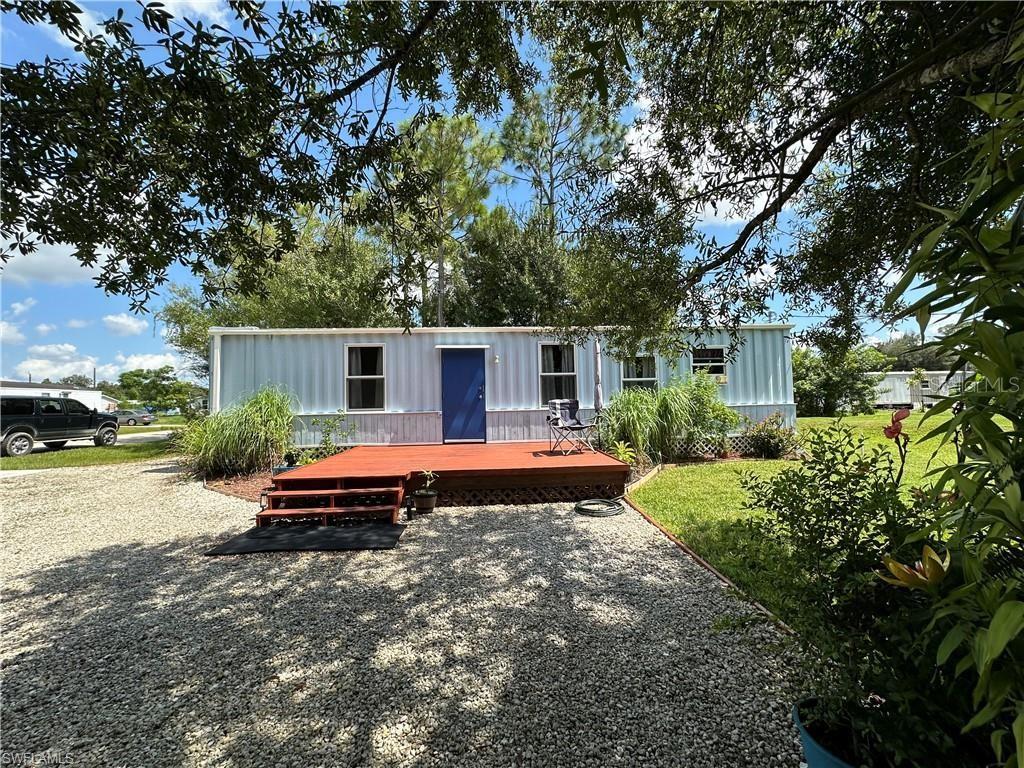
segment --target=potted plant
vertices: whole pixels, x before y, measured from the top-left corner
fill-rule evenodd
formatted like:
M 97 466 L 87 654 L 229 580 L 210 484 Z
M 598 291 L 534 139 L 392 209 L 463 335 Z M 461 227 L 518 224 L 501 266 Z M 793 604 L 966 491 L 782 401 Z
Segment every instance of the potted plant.
M 289 470 L 298 465 L 298 457 L 295 451 L 287 451 L 282 458 L 282 464 L 276 465 L 272 467 L 272 476 L 275 476 L 281 473 Z
M 423 480 L 423 486 L 412 493 L 417 513 L 427 513 L 433 511 L 436 505 L 438 492 L 431 487 L 438 477 L 437 474 L 429 470 L 422 470 L 419 475 Z

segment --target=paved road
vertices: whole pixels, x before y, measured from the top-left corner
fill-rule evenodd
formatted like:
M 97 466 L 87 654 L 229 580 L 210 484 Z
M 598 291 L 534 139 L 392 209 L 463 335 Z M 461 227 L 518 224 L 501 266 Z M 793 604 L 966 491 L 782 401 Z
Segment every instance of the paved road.
M 119 434 L 118 439 L 118 445 L 128 444 L 154 442 L 164 439 L 170 435 L 173 430 L 168 429 L 159 431 L 145 432 L 125 434 Z M 69 440 L 67 446 L 69 448 L 93 446 L 92 438 L 85 438 L 83 439 Z M 43 444 L 37 443 L 32 453 L 42 452 L 48 450 Z

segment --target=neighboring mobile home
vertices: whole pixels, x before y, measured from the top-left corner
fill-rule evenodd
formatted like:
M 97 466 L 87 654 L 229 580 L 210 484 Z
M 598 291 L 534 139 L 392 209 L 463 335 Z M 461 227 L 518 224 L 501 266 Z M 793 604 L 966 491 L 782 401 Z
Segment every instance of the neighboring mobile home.
M 961 390 L 970 374 L 962 371 L 957 373 L 951 378 L 949 371 L 924 371 L 924 379 L 919 382 L 912 382 L 915 371 L 894 371 L 886 372 L 883 379 L 876 388 L 876 406 L 880 408 L 919 407 L 932 405 L 937 398 Z M 875 376 L 884 375 L 880 372 L 874 372 L 867 375 Z
M 353 442 L 366 444 L 546 440 L 546 401 L 557 398 L 577 398 L 586 416 L 593 413 L 595 386 L 595 343 L 563 344 L 545 328 L 491 328 L 331 329 L 212 328 L 211 333 L 210 411 L 221 411 L 268 385 L 280 386 L 294 396 L 298 415 L 296 443 L 311 446 L 320 439 L 310 420 L 343 411 L 358 427 Z M 741 414 L 758 421 L 777 411 L 793 426 L 795 419 L 788 324 L 745 325 L 738 331 L 742 342 L 733 359 L 728 359 L 729 334 L 722 329 L 699 336 L 700 348 L 675 360 L 647 354 L 622 364 L 604 351 L 599 361 L 604 404 L 623 387 L 658 386 L 701 369 L 718 378 L 723 400 Z

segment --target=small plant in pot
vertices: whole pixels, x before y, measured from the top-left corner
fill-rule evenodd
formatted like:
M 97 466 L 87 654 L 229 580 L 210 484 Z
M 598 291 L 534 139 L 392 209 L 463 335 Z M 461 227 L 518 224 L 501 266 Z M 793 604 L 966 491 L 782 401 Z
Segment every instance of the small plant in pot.
M 423 480 L 423 486 L 412 493 L 415 506 L 417 513 L 427 513 L 433 511 L 436 505 L 438 495 L 438 491 L 430 487 L 438 478 L 437 474 L 429 470 L 422 470 L 419 475 Z
M 272 467 L 272 475 L 276 476 L 276 475 L 289 470 L 297 466 L 299 462 L 299 454 L 294 450 L 289 450 L 283 454 L 282 463 Z

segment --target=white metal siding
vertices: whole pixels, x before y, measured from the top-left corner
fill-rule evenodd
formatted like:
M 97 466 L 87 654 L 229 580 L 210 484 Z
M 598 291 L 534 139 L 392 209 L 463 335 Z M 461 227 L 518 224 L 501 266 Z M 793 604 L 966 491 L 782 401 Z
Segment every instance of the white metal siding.
M 320 438 L 308 423 L 313 416 L 345 410 L 344 347 L 356 343 L 385 345 L 386 412 L 349 415 L 358 424 L 357 443 L 440 442 L 441 374 L 439 345 L 489 345 L 485 352 L 487 440 L 545 439 L 547 433 L 540 393 L 540 343 L 558 343 L 553 336 L 531 331 L 441 330 L 401 334 L 368 330 L 364 332 L 227 333 L 216 337 L 211 389 L 215 392 L 214 411 L 236 403 L 267 385 L 278 385 L 293 395 L 295 411 L 303 416 L 295 438 L 302 444 L 314 443 Z M 784 328 L 745 328 L 740 331 L 742 343 L 733 360 L 727 362 L 727 383 L 719 388 L 725 402 L 753 418 L 762 418 L 777 410 L 783 412 L 791 423 L 795 423 L 792 388 L 789 338 Z M 591 342 L 576 347 L 577 389 L 581 407 L 588 413 L 593 406 L 594 356 Z M 602 385 L 606 404 L 621 387 L 621 364 L 606 353 L 602 355 Z M 691 374 L 689 354 L 677 360 L 657 359 L 657 370 L 660 383 Z M 730 340 L 726 331 L 716 331 L 699 339 L 708 346 L 728 346 Z

